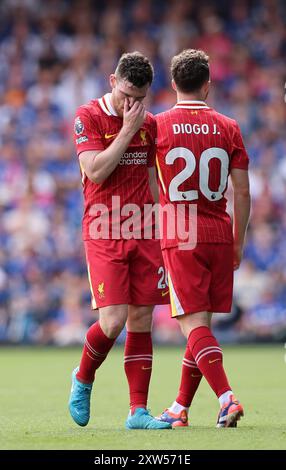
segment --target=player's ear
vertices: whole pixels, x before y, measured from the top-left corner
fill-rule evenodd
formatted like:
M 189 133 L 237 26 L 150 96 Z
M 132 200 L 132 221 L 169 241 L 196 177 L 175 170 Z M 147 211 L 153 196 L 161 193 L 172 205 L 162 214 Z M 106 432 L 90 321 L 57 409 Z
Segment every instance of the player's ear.
M 177 92 L 177 88 L 176 84 L 174 80 L 172 80 L 171 83 L 172 87 L 175 92 Z
M 109 78 L 110 85 L 112 89 L 115 88 L 116 84 L 116 78 L 115 74 L 111 74 Z

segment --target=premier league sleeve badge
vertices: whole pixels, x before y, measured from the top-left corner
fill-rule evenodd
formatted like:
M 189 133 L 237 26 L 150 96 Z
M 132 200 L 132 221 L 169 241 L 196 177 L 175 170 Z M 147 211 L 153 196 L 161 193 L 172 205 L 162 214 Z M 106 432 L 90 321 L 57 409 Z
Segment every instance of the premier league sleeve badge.
M 77 117 L 75 120 L 74 127 L 74 131 L 76 135 L 79 135 L 83 133 L 84 129 L 84 125 L 81 120 L 80 117 Z

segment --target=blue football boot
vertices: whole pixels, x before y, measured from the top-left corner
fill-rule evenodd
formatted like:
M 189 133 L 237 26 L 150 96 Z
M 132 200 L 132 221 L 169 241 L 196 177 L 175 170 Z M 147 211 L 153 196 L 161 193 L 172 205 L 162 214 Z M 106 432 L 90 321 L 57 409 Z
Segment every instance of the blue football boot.
M 92 388 L 93 384 L 85 384 L 76 379 L 76 375 L 80 367 L 77 367 L 72 374 L 72 384 L 69 402 L 69 410 L 72 417 L 75 422 L 80 426 L 85 426 L 88 424 L 90 416 L 90 400 Z
M 132 415 L 130 411 L 126 421 L 126 428 L 129 429 L 154 429 L 152 430 L 172 429 L 171 424 L 166 422 L 160 421 L 150 415 L 149 411 L 144 408 L 137 408 Z

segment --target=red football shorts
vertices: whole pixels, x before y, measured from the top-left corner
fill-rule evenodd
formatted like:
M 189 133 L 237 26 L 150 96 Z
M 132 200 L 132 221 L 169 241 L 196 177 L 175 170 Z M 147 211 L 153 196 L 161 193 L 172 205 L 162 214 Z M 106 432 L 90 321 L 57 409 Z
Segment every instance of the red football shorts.
M 159 240 L 134 239 L 128 240 L 88 240 L 84 242 L 88 269 L 88 273 L 92 297 L 92 309 L 118 304 L 145 305 L 169 304 L 170 303 L 166 272 L 164 267 Z
M 226 313 L 231 312 L 233 289 L 233 245 L 222 243 L 198 243 L 196 247 L 192 250 L 180 250 L 176 247 L 163 250 L 163 255 L 166 268 L 168 271 L 172 317 L 204 311 Z

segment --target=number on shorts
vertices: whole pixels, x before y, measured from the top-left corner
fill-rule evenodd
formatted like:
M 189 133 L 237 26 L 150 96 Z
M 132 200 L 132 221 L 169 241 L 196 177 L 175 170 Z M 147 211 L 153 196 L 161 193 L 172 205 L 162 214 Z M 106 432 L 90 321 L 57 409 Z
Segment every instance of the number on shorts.
M 158 270 L 158 274 L 161 276 L 158 282 L 158 289 L 165 289 L 167 286 L 168 288 L 168 277 L 167 270 L 162 266 L 160 266 Z

